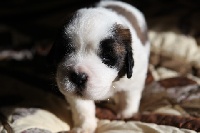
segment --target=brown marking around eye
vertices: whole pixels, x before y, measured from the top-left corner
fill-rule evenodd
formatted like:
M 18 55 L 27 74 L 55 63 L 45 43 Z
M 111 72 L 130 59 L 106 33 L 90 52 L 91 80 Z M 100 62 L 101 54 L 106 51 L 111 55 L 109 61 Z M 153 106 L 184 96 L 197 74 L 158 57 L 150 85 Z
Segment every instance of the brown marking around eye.
M 122 25 L 118 24 L 114 24 L 113 29 L 112 27 L 113 33 L 113 34 L 115 41 L 114 49 L 118 59 L 117 63 L 119 68 L 119 71 L 117 79 L 121 78 L 122 77 L 127 73 L 127 77 L 130 78 L 132 75 L 132 70 L 134 62 L 132 54 L 132 43 L 131 34 L 129 29 L 123 27 Z
M 131 42 L 132 38 L 131 40 L 131 34 L 129 29 L 125 28 L 121 25 L 119 24 L 115 24 L 113 30 L 113 31 L 118 42 L 119 43 L 124 44 L 128 45 L 126 44 L 131 45 L 132 43 Z
M 125 47 L 119 44 L 116 44 L 114 48 L 114 50 L 118 56 L 119 55 L 124 54 L 126 52 Z
M 125 75 L 126 71 L 125 70 L 125 64 L 124 66 L 125 62 L 126 50 L 125 45 L 124 45 L 117 43 L 116 42 L 114 49 L 115 52 L 118 59 L 117 64 L 119 68 L 119 72 L 117 78 L 115 80 L 117 81 L 118 80 Z

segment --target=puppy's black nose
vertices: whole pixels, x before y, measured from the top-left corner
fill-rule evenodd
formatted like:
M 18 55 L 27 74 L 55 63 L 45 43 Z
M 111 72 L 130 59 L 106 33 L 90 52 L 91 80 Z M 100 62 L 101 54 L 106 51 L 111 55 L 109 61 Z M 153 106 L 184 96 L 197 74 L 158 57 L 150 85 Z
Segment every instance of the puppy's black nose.
M 88 77 L 85 73 L 80 73 L 72 72 L 71 75 L 71 81 L 76 84 L 76 85 L 81 86 L 85 85 L 86 81 L 87 81 Z

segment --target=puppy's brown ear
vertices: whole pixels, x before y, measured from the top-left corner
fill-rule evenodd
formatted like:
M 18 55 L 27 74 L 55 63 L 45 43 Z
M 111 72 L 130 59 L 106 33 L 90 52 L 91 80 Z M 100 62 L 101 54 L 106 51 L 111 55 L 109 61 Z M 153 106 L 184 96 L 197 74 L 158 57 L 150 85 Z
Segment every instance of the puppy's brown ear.
M 127 78 L 131 78 L 132 76 L 133 71 L 132 71 L 134 64 L 134 62 L 132 50 L 132 40 L 130 30 L 128 28 L 124 28 L 122 25 L 118 24 L 116 26 L 116 31 L 115 31 L 118 37 L 117 38 L 119 39 L 120 43 L 124 44 L 125 46 L 126 53 L 125 58 L 125 62 L 124 66 L 127 76 Z
M 131 45 L 130 47 L 128 46 L 126 50 L 127 50 L 127 52 L 125 60 L 125 65 L 127 76 L 127 78 L 131 78 L 132 76 L 133 71 L 132 70 L 134 65 L 134 61 L 133 56 L 132 49 Z

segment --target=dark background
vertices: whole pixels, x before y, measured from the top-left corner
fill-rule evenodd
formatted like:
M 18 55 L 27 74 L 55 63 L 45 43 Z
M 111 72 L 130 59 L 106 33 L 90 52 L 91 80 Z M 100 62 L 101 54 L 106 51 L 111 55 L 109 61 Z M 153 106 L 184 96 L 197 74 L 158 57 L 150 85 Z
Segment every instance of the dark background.
M 0 46 L 8 47 L 10 45 L 14 43 L 14 45 L 20 45 L 24 44 L 29 45 L 34 45 L 38 41 L 50 40 L 54 40 L 55 35 L 58 29 L 63 23 L 65 19 L 71 13 L 79 8 L 92 5 L 98 0 L 89 0 L 85 1 L 75 0 L 41 0 L 43 1 L 35 0 L 1 0 L 0 3 Z M 188 15 L 192 12 L 198 11 L 200 1 L 196 0 L 166 0 L 168 1 L 162 0 L 126 0 L 124 1 L 133 4 L 138 8 L 144 13 L 148 20 L 150 18 L 172 13 L 176 12 L 178 10 L 182 9 L 188 12 Z M 17 32 L 21 38 L 13 38 L 13 34 L 12 30 Z M 29 38 L 23 40 L 21 36 L 26 36 L 23 38 Z M 186 16 L 182 18 L 186 20 L 188 16 Z M 161 11 L 157 12 L 161 7 L 162 9 Z

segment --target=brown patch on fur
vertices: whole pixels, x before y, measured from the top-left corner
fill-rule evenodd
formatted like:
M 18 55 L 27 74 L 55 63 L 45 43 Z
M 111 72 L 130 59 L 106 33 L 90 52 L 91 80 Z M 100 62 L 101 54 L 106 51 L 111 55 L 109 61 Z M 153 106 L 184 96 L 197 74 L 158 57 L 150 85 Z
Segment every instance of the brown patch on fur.
M 118 79 L 122 77 L 127 73 L 129 78 L 130 76 L 130 74 L 128 74 L 133 72 L 129 69 L 131 67 L 132 69 L 132 64 L 129 63 L 133 61 L 132 52 L 132 45 L 131 47 L 132 42 L 130 30 L 125 28 L 121 25 L 120 24 L 116 24 L 115 26 L 114 24 L 114 28 L 113 30 L 116 41 L 116 43 L 114 48 L 115 52 L 117 55 L 118 59 L 120 59 L 118 63 L 120 63 L 117 65 L 121 68 L 118 74 L 117 80 Z
M 121 25 L 120 24 L 116 24 L 115 26 L 114 24 L 114 30 L 116 38 L 117 39 L 119 40 L 117 41 L 122 41 L 118 43 L 130 44 L 131 46 L 131 39 L 132 41 L 131 36 L 130 30 L 126 28 L 126 29 Z
M 125 53 L 125 47 L 119 44 L 115 45 L 114 49 L 117 55 L 120 55 Z
M 116 24 L 115 26 L 114 24 L 114 35 L 117 41 L 117 43 L 114 48 L 116 53 L 119 55 L 126 53 L 126 49 L 124 44 L 128 44 L 128 45 L 130 44 L 131 46 L 131 36 L 130 31 L 129 29 L 125 29 L 121 26 L 123 25 Z
M 137 35 L 141 41 L 144 46 L 147 41 L 148 39 L 147 33 L 147 29 L 144 30 L 146 31 L 142 31 L 138 24 L 136 17 L 132 13 L 121 7 L 116 5 L 108 5 L 110 6 L 106 6 L 106 8 L 110 9 L 123 16 L 129 21 L 134 28 L 136 32 Z
M 125 64 L 124 66 L 125 62 L 123 59 L 124 57 L 125 59 L 126 54 L 126 50 L 125 46 L 118 43 L 116 44 L 115 45 L 114 50 L 117 56 L 117 58 L 121 59 L 118 61 L 118 66 L 122 67 L 121 68 L 118 74 L 117 80 L 118 80 L 123 77 L 126 73 L 125 68 Z

